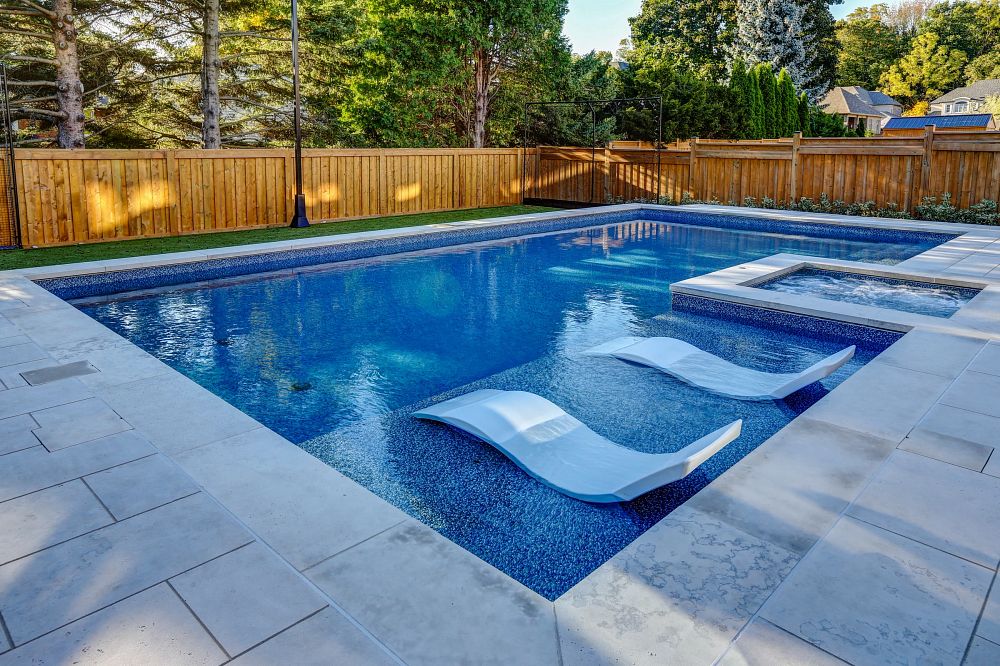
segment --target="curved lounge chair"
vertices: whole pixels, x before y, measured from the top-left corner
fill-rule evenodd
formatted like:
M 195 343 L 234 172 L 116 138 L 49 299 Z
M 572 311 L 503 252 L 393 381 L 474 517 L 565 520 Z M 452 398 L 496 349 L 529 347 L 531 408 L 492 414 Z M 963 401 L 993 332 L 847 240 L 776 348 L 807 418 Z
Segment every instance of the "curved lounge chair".
M 413 413 L 415 417 L 443 422 L 468 432 L 490 443 L 537 480 L 571 497 L 591 502 L 604 503 L 630 500 L 646 492 L 685 477 L 703 462 L 740 434 L 742 421 L 738 420 L 673 453 L 649 454 L 625 448 L 601 436 L 545 398 L 528 392 L 485 389 L 472 392 Z
M 746 400 L 774 400 L 781 399 L 831 374 L 848 362 L 854 355 L 856 347 L 851 346 L 820 361 L 798 373 L 768 373 L 739 366 L 702 350 L 682 340 L 666 337 L 621 337 L 588 350 L 587 354 L 606 354 L 621 359 L 652 367 L 698 387 L 726 396 Z

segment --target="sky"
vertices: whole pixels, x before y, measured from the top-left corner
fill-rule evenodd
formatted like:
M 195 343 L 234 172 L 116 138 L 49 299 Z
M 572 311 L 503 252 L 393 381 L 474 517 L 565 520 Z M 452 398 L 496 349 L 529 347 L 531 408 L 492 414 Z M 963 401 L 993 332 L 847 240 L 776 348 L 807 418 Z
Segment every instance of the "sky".
M 639 13 L 642 0 L 569 0 L 569 11 L 566 18 L 564 32 L 571 41 L 574 53 L 585 53 L 595 49 L 615 53 L 621 40 L 629 36 L 628 18 Z M 831 10 L 836 18 L 841 18 L 857 7 L 873 4 L 879 0 L 845 0 L 841 5 L 832 5 Z

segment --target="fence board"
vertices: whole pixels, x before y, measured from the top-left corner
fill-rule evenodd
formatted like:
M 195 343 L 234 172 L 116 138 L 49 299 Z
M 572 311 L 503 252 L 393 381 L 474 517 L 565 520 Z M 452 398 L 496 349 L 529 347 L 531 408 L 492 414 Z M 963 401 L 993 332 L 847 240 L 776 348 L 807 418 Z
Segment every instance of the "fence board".
M 738 142 L 695 140 L 673 144 L 660 151 L 635 147 L 598 150 L 540 146 L 523 157 L 519 149 L 402 149 L 380 150 L 310 149 L 304 151 L 304 186 L 310 219 L 320 221 L 515 204 L 526 198 L 599 203 L 614 201 L 693 198 L 741 204 L 746 197 L 784 202 L 794 197 L 894 204 L 910 211 L 923 197 L 951 193 L 956 204 L 967 206 L 985 199 L 1000 199 L 1000 132 L 935 132 L 920 137 L 836 138 Z M 291 151 L 264 149 L 226 150 L 18 150 L 15 161 L 23 243 L 30 247 L 285 225 L 290 217 L 293 182 Z

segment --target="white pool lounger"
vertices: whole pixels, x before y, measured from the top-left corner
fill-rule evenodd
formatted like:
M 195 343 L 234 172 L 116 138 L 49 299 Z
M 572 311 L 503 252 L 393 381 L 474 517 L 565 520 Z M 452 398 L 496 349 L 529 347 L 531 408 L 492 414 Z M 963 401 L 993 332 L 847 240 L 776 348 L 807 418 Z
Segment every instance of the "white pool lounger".
M 851 346 L 820 361 L 798 373 L 768 373 L 739 366 L 702 350 L 682 340 L 666 337 L 622 337 L 587 350 L 588 355 L 610 355 L 620 359 L 652 367 L 693 385 L 725 396 L 747 400 L 774 400 L 781 399 L 835 372 L 854 356 L 856 346 Z
M 415 417 L 443 422 L 470 433 L 493 445 L 529 474 L 548 486 L 577 499 L 599 503 L 627 501 L 656 488 L 683 478 L 740 434 L 743 421 L 737 420 L 674 453 L 654 454 L 639 452 L 621 446 L 601 436 L 545 398 L 528 392 L 485 389 L 472 392 L 412 413 Z

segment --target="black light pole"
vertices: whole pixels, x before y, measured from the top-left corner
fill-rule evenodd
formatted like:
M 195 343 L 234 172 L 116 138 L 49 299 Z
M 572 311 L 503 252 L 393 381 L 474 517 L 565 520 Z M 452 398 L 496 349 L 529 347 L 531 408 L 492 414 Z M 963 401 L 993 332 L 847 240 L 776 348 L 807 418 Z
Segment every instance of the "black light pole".
M 298 40 L 298 19 L 297 0 L 291 0 L 292 18 L 292 29 L 291 33 L 292 45 L 293 78 L 294 100 L 294 127 L 295 139 L 294 154 L 296 186 L 294 204 L 294 213 L 289 227 L 300 228 L 309 226 L 306 211 L 305 199 L 303 191 L 302 162 L 301 131 L 301 115 Z

